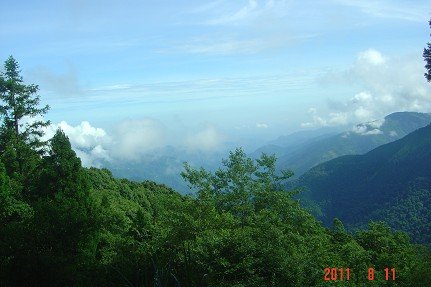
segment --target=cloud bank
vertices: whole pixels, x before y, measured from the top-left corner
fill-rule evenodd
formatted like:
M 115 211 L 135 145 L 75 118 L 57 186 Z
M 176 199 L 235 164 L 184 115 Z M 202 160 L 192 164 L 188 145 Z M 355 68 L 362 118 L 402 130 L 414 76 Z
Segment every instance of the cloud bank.
M 328 99 L 328 105 L 329 113 L 325 115 L 320 114 L 314 107 L 309 110 L 311 120 L 300 125 L 304 127 L 311 127 L 361 123 L 383 118 L 388 114 L 399 111 L 406 111 L 427 112 L 431 111 L 431 87 L 423 77 L 424 70 L 421 55 L 414 55 L 402 57 L 389 57 L 374 49 L 369 49 L 358 54 L 356 61 L 348 70 L 340 72 L 332 72 L 327 74 L 318 81 L 325 85 L 336 85 L 353 87 L 357 92 L 344 101 L 340 100 Z
M 100 167 L 109 162 L 125 161 L 130 162 L 140 162 L 155 156 L 168 145 L 172 144 L 191 152 L 197 151 L 204 152 L 211 152 L 218 151 L 223 145 L 226 136 L 222 133 L 213 125 L 208 125 L 200 129 L 193 133 L 186 134 L 182 137 L 169 135 L 168 130 L 162 123 L 156 120 L 147 118 L 136 120 L 123 120 L 117 124 L 108 132 L 101 128 L 95 127 L 88 122 L 84 121 L 77 125 L 73 126 L 64 121 L 48 126 L 45 131 L 44 140 L 50 139 L 55 133 L 57 129 L 63 130 L 68 137 L 74 150 L 81 159 L 84 166 L 91 166 Z

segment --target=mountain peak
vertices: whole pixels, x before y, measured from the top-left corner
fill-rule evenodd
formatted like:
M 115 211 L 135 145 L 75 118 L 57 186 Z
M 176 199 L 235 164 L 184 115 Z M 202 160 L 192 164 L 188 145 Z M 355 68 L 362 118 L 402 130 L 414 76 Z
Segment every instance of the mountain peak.
M 431 113 L 410 112 L 409 112 L 406 111 L 402 112 L 395 112 L 390 114 L 385 117 L 385 120 L 398 120 L 396 121 L 403 120 L 412 120 L 416 118 L 417 119 L 431 119 Z

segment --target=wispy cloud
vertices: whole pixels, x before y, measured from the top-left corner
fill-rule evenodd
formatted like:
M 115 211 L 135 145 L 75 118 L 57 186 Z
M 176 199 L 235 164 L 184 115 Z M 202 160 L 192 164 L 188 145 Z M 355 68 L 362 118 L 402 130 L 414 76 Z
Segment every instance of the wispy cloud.
M 192 8 L 189 11 L 189 13 L 195 13 L 197 14 L 214 10 L 222 4 L 226 2 L 226 0 L 214 0 L 200 5 Z
M 261 128 L 265 129 L 269 127 L 269 125 L 265 123 L 256 123 L 256 128 Z
M 66 101 L 49 91 L 49 101 L 56 105 L 71 107 L 74 103 L 89 105 L 93 103 L 98 105 L 107 103 L 118 104 L 122 106 L 131 104 L 135 105 L 157 103 L 177 103 L 198 102 L 206 100 L 241 97 L 249 98 L 255 96 L 273 96 L 278 95 L 281 97 L 287 93 L 293 93 L 313 84 L 316 73 L 311 73 L 307 74 L 284 74 L 261 76 L 198 79 L 181 81 L 161 82 L 156 82 L 144 84 L 128 83 L 120 83 L 103 86 L 89 87 L 82 89 L 82 92 L 70 98 Z M 66 85 L 74 85 L 74 81 Z M 44 89 L 42 93 L 48 92 Z
M 215 1 L 204 5 L 197 9 L 197 11 L 207 12 L 211 12 L 211 16 L 210 19 L 205 21 L 204 24 L 211 25 L 232 25 L 251 24 L 263 17 L 270 16 L 279 18 L 286 16 L 289 10 L 287 8 L 291 1 L 281 0 L 249 0 L 245 1 Z M 203 9 L 207 7 L 211 7 L 211 10 Z
M 246 55 L 255 54 L 263 51 L 280 48 L 290 43 L 295 43 L 309 40 L 317 36 L 314 34 L 307 34 L 295 36 L 284 35 L 282 38 L 281 35 L 268 33 L 266 36 L 249 34 L 248 38 L 242 39 L 243 35 L 240 37 L 224 37 L 203 37 L 191 39 L 187 43 L 172 47 L 165 51 L 175 52 L 176 51 L 191 54 L 220 55 L 232 55 L 237 54 Z
M 412 1 L 386 0 L 374 1 L 376 0 L 333 0 L 339 4 L 356 8 L 365 13 L 375 17 L 384 18 L 391 18 L 409 21 L 420 22 L 426 21 L 429 17 L 429 5 L 421 5 L 417 3 L 412 4 Z
M 348 116 L 346 113 L 340 112 L 332 112 L 326 117 L 319 115 L 319 114 L 316 108 L 312 107 L 313 108 L 309 108 L 308 112 L 312 119 L 311 121 L 305 122 L 300 125 L 302 128 L 321 127 L 331 126 L 344 125 L 348 123 Z
M 206 42 L 194 41 L 195 43 L 188 44 L 182 45 L 177 48 L 180 51 L 193 54 L 203 54 L 218 55 L 241 54 L 251 54 L 259 52 L 266 48 L 267 45 L 262 41 L 254 39 L 248 40 L 237 40 L 233 39 L 227 40 L 220 39 L 216 42 Z
M 253 16 L 256 16 L 254 15 L 260 11 L 257 10 L 259 3 L 255 0 L 248 0 L 247 4 L 243 6 L 238 10 L 232 13 L 227 13 L 224 15 L 222 15 L 217 18 L 212 19 L 206 22 L 207 24 L 214 25 L 227 24 L 238 23 L 238 22 L 246 20 Z
M 223 142 L 227 137 L 222 133 L 213 125 L 207 125 L 197 132 L 189 135 L 186 139 L 185 143 L 188 148 L 192 150 L 207 151 L 214 151 L 220 148 Z
M 177 44 L 166 50 L 173 52 L 177 51 L 195 54 L 222 55 L 241 54 L 252 54 L 267 50 L 284 46 L 296 42 L 307 40 L 315 36 L 315 33 L 294 33 L 287 28 L 292 20 L 286 16 L 293 12 L 289 8 L 291 1 L 283 0 L 250 0 L 246 1 L 215 1 L 207 3 L 197 7 L 190 12 L 195 20 L 194 24 L 204 28 L 206 31 L 205 36 L 195 36 L 188 39 L 183 39 L 183 43 Z

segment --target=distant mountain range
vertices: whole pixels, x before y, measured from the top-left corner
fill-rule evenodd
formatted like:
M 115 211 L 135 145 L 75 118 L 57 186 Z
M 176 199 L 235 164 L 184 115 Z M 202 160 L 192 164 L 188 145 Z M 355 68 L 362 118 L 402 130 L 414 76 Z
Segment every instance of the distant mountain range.
M 192 151 L 179 147 L 167 146 L 167 147 L 155 150 L 144 157 L 136 161 L 118 161 L 105 163 L 104 167 L 109 169 L 116 178 L 126 178 L 130 180 L 138 181 L 149 180 L 166 185 L 184 194 L 191 192 L 186 183 L 182 178 L 180 174 L 183 170 L 183 163 L 187 161 L 191 165 L 196 168 L 203 167 L 212 171 L 221 164 L 221 159 L 226 157 L 227 152 L 222 151 L 209 153 L 198 151 Z
M 270 141 L 265 145 L 259 148 L 254 152 L 250 155 L 254 158 L 259 158 L 262 153 L 273 154 L 277 156 L 278 158 L 285 155 L 301 147 L 301 145 L 307 144 L 312 141 L 329 137 L 337 134 L 343 131 L 343 128 L 338 127 L 332 128 L 329 127 L 319 128 L 319 129 L 299 131 L 288 135 L 281 136 L 274 140 Z
M 431 244 L 431 124 L 413 132 L 401 139 L 381 146 L 363 155 L 351 155 L 339 157 L 314 167 L 299 178 L 293 185 L 304 189 L 300 196 L 301 203 L 309 207 L 327 226 L 332 223 L 333 218 L 339 218 L 349 228 L 361 227 L 370 220 L 384 220 L 394 228 L 406 231 L 418 242 Z M 423 114 L 407 114 L 397 113 L 387 117 L 380 129 L 383 133 L 373 140 L 364 141 L 368 144 L 374 143 L 378 140 L 388 139 L 388 132 L 394 131 L 399 135 L 414 127 L 414 124 L 403 122 L 403 118 L 417 115 L 416 125 L 421 123 L 425 119 Z
M 286 136 L 281 136 L 249 155 L 257 159 L 263 151 L 268 154 L 275 154 L 278 158 L 277 169 L 291 169 L 296 173 L 296 178 L 314 166 L 325 161 L 347 154 L 359 154 L 364 153 L 380 145 L 396 140 L 409 133 L 431 122 L 431 115 L 411 112 L 402 112 L 389 115 L 383 120 L 358 125 L 352 130 L 342 132 L 341 128 L 328 127 L 315 130 L 300 131 Z M 106 162 L 103 166 L 111 170 L 116 177 L 139 181 L 146 180 L 151 180 L 168 185 L 182 193 L 189 193 L 190 191 L 180 175 L 185 160 L 195 167 L 202 166 L 209 170 L 214 170 L 220 166 L 222 158 L 227 158 L 229 149 L 233 150 L 235 148 L 232 143 L 230 147 L 217 152 L 190 151 L 184 148 L 169 146 L 156 150 L 135 162 L 127 161 Z
M 399 139 L 419 128 L 423 127 L 431 122 L 431 114 L 426 113 L 404 112 L 399 112 L 388 115 L 382 120 L 359 124 L 350 130 L 337 133 L 337 130 L 326 128 L 312 131 L 296 133 L 289 136 L 282 137 L 257 150 L 253 153 L 253 157 L 257 157 L 263 152 L 271 154 L 275 154 L 278 158 L 277 169 L 289 169 L 293 171 L 297 177 L 301 175 L 311 168 L 321 163 L 344 155 L 363 154 L 379 146 Z

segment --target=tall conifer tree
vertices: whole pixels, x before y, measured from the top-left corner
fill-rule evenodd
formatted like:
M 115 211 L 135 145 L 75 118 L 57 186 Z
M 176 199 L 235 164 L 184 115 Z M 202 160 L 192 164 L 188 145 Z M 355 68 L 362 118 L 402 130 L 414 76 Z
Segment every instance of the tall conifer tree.
M 25 84 L 22 77 L 18 62 L 11 56 L 4 62 L 4 71 L 0 75 L 0 117 L 2 120 L 1 130 L 2 128 L 2 138 L 0 144 L 0 152 L 4 151 L 8 142 L 12 139 L 23 141 L 35 149 L 39 148 L 44 144 L 40 139 L 43 134 L 43 127 L 49 126 L 49 121 L 42 120 L 44 115 L 49 109 L 49 105 L 39 108 L 40 98 L 38 94 L 39 86 L 32 84 Z
M 427 71 L 425 74 L 424 74 L 428 82 L 431 82 L 431 42 L 428 42 L 426 48 L 424 48 L 423 56 L 426 63 L 425 67 Z M 430 28 L 431 26 L 431 19 L 429 22 Z

